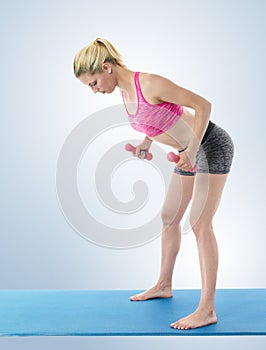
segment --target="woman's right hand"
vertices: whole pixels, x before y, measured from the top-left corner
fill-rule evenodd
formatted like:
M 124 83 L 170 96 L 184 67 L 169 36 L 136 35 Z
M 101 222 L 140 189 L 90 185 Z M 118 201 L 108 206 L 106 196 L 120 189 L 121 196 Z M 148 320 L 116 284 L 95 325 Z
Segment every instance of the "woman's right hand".
M 146 153 L 149 152 L 150 146 L 151 148 L 152 141 L 145 138 L 142 143 L 136 146 L 136 153 L 133 155 L 141 159 L 145 159 Z

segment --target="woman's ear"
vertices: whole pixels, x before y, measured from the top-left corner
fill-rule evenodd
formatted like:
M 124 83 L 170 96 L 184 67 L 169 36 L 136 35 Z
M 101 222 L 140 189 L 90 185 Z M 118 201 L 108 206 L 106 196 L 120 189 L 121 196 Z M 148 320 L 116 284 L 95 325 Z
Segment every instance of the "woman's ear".
M 105 71 L 109 73 L 109 74 L 112 73 L 112 66 L 109 62 L 105 62 L 102 66 L 103 71 Z

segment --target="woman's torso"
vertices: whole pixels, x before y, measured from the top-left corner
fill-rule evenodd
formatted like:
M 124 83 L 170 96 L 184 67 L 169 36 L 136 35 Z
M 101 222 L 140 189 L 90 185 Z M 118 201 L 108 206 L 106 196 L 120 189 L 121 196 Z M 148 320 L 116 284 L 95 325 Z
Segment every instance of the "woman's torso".
M 171 146 L 176 149 L 180 150 L 186 148 L 193 134 L 194 115 L 187 109 L 183 108 L 183 112 L 181 116 L 175 124 L 171 128 L 164 132 L 156 136 L 150 137 L 151 139 L 164 144 Z M 154 97 L 152 94 L 148 80 L 150 74 L 146 73 L 139 73 L 139 81 L 142 93 L 143 96 L 148 103 L 153 104 L 158 104 L 162 102 Z M 131 91 L 124 91 L 124 98 L 128 112 L 132 114 L 135 114 L 138 107 L 138 100 L 136 91 L 136 87 L 134 81 L 130 90 Z
M 178 150 L 185 149 L 188 145 L 190 141 L 193 136 L 193 130 L 194 118 L 193 114 L 184 108 L 183 112 L 181 117 L 172 128 L 161 134 L 154 137 L 150 137 L 151 139 L 156 141 L 173 147 Z

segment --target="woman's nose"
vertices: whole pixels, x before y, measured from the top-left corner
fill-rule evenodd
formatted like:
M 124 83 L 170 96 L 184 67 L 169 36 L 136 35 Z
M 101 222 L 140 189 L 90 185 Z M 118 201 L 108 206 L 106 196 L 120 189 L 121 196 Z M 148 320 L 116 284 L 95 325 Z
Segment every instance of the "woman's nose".
M 98 87 L 93 87 L 93 92 L 96 93 L 100 90 L 99 89 Z

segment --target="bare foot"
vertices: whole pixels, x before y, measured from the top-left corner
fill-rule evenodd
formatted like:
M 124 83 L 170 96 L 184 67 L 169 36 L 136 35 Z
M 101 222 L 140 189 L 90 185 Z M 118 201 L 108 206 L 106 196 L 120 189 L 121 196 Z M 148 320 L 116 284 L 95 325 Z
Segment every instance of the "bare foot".
M 217 319 L 216 314 L 214 310 L 208 311 L 205 309 L 197 309 L 195 312 L 171 324 L 171 327 L 176 329 L 185 330 L 193 328 L 197 328 L 205 326 L 212 324 L 217 323 Z
M 133 301 L 142 301 L 155 298 L 171 298 L 172 296 L 172 289 L 169 287 L 164 287 L 154 286 L 154 287 L 144 292 L 130 297 L 130 300 Z

